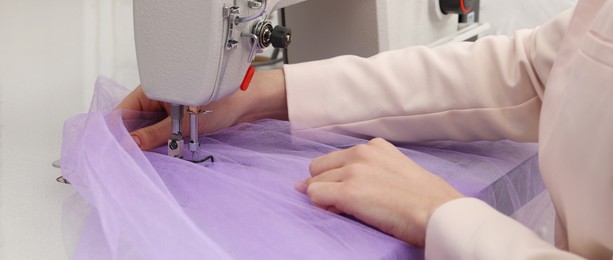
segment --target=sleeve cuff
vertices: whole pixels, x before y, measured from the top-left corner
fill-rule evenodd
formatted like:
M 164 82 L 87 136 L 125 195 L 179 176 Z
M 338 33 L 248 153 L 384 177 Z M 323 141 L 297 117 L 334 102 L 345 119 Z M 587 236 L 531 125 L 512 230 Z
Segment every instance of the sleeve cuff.
M 426 233 L 426 246 L 425 251 L 426 259 L 531 259 L 535 258 L 552 259 L 559 259 L 576 258 L 572 254 L 557 249 L 552 245 L 540 239 L 536 234 L 519 223 L 497 211 L 482 201 L 474 198 L 462 198 L 445 203 L 434 212 L 429 221 Z

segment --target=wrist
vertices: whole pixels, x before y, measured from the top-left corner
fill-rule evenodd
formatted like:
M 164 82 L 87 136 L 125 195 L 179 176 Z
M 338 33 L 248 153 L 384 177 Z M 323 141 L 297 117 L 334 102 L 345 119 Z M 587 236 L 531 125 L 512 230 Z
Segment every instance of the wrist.
M 237 119 L 237 123 L 246 122 L 251 122 L 266 118 L 284 120 L 288 119 L 287 101 L 285 87 L 285 79 L 283 69 L 274 70 L 260 71 L 256 72 L 250 86 L 247 91 L 237 94 L 236 99 L 237 106 L 241 108 L 240 116 Z

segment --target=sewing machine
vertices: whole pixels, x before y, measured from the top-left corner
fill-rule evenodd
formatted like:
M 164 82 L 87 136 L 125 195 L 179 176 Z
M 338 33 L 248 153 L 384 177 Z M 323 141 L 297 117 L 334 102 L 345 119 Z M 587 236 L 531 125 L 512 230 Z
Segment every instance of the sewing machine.
M 183 106 L 187 106 L 190 120 L 190 135 L 188 149 L 194 155 L 198 150 L 198 115 L 209 111 L 201 111 L 198 107 L 229 95 L 240 88 L 245 91 L 255 71 L 250 65 L 256 53 L 271 45 L 277 48 L 286 48 L 291 42 L 292 38 L 291 30 L 281 26 L 273 27 L 271 22 L 267 19 L 271 12 L 287 5 L 297 3 L 301 0 L 237 0 L 215 1 L 185 0 L 163 1 L 134 0 L 134 23 L 137 59 L 143 92 L 151 99 L 171 103 L 172 136 L 168 143 L 168 155 L 183 158 L 183 141 L 182 130 Z
M 276 48 L 287 48 L 294 37 L 291 30 L 282 26 L 273 26 L 268 17 L 275 10 L 298 3 L 305 0 L 226 0 L 222 1 L 176 0 L 159 1 L 143 0 L 134 0 L 134 24 L 137 59 L 143 92 L 151 99 L 171 103 L 172 136 L 168 142 L 168 155 L 183 158 L 183 120 L 184 106 L 188 106 L 190 133 L 188 148 L 193 157 L 199 148 L 198 137 L 198 115 L 211 112 L 200 110 L 200 106 L 232 94 L 238 89 L 246 90 L 254 73 L 251 63 L 257 53 L 270 45 Z M 305 31 L 305 36 L 298 36 L 302 46 L 318 46 L 314 42 L 324 42 L 324 46 L 315 48 L 328 56 L 316 56 L 312 50 L 302 56 L 316 58 L 344 54 L 341 50 L 356 50 L 357 55 L 371 55 L 381 51 L 410 45 L 427 43 L 458 31 L 458 13 L 469 14 L 474 0 L 424 0 L 402 1 L 368 0 L 319 0 L 308 6 L 295 6 L 288 17 L 301 31 Z M 389 28 L 406 28 L 403 24 L 392 26 L 390 20 L 407 18 L 420 21 L 410 27 L 407 33 Z M 363 30 L 371 31 L 376 37 L 364 37 Z M 358 28 L 357 33 L 348 28 Z M 432 37 L 422 37 L 425 32 Z M 425 40 L 405 41 L 416 38 Z M 301 61 L 305 58 L 299 58 L 292 61 Z M 410 31 L 419 27 L 423 29 Z

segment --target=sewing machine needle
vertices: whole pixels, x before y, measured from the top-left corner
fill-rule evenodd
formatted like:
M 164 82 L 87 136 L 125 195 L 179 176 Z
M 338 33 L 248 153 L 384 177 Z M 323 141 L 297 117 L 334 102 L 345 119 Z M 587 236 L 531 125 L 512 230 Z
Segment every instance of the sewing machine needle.
M 198 130 L 199 126 L 199 122 L 200 108 L 191 106 L 188 108 L 190 120 L 190 138 L 188 146 L 188 150 L 192 152 L 192 158 L 196 158 L 194 157 L 199 148 L 199 143 L 198 136 L 199 132 Z

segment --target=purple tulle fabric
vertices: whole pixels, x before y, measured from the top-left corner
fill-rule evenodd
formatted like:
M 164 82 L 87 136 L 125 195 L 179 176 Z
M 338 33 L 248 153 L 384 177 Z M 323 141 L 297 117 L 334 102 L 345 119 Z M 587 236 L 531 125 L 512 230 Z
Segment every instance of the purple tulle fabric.
M 65 223 L 78 238 L 71 253 L 77 259 L 423 259 L 423 250 L 409 245 L 347 216 L 335 214 L 313 207 L 307 196 L 294 190 L 294 185 L 309 175 L 308 166 L 312 158 L 367 141 L 355 138 L 293 125 L 284 121 L 265 120 L 249 124 L 243 124 L 200 138 L 202 155 L 212 154 L 216 161 L 197 164 L 166 156 L 165 146 L 149 152 L 141 152 L 127 132 L 150 122 L 157 116 L 143 113 L 111 110 L 129 91 L 104 77 L 96 82 L 96 93 L 89 113 L 73 117 L 65 123 L 62 153 L 62 173 L 71 183 L 85 203 L 72 200 L 65 202 Z M 442 177 L 464 194 L 481 198 L 508 216 L 515 213 L 545 189 L 539 175 L 534 144 L 520 144 L 507 141 L 462 143 L 445 141 L 422 144 L 402 145 L 401 151 L 425 168 Z

